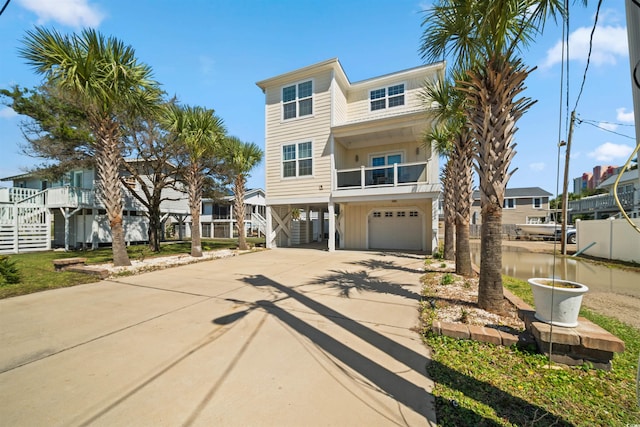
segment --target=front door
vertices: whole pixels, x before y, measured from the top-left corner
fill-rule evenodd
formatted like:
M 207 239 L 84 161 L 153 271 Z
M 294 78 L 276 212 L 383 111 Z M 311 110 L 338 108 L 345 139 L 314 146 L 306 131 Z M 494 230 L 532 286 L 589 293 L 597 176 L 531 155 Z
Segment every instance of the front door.
M 373 170 L 372 173 L 374 184 L 393 184 L 393 164 L 398 164 L 402 163 L 402 155 L 399 153 L 391 153 L 393 154 L 375 155 L 371 157 L 371 166 L 375 167 L 380 166 L 388 166 L 383 168 Z

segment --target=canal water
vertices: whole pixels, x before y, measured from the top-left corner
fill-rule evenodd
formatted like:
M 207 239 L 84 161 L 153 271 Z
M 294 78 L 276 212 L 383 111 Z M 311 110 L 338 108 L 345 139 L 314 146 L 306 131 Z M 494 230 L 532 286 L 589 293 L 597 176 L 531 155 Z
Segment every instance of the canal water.
M 525 249 L 517 247 L 502 246 L 502 258 L 503 274 L 523 280 L 535 277 L 548 278 L 555 277 L 561 279 L 578 282 L 588 286 L 590 290 L 598 292 L 608 292 L 640 298 L 640 273 L 632 271 L 623 270 L 619 268 L 611 268 L 601 265 L 596 265 L 580 258 L 554 256 L 550 254 L 529 252 Z M 480 241 L 470 243 L 472 260 L 476 265 L 480 266 Z

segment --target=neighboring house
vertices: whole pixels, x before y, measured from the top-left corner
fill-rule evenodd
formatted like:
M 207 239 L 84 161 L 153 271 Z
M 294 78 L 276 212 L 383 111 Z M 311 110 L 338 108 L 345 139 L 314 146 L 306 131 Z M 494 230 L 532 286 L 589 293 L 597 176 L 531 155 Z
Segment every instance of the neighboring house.
M 230 238 L 237 237 L 237 231 L 236 227 L 237 219 L 234 210 L 234 195 L 229 195 L 220 200 L 208 199 L 202 199 L 202 205 L 201 216 L 200 220 L 201 224 L 202 237 L 209 238 Z M 253 189 L 245 192 L 244 202 L 245 206 L 245 231 L 248 236 L 254 236 L 258 237 L 266 235 L 266 212 L 265 193 L 263 189 Z
M 350 82 L 337 59 L 331 59 L 258 82 L 265 95 L 265 134 L 267 247 L 288 246 L 311 242 L 316 234 L 318 240 L 326 240 L 328 249 L 386 249 L 430 251 L 437 245 L 437 201 L 440 190 L 438 171 L 438 157 L 431 144 L 423 142 L 423 136 L 431 125 L 421 94 L 425 81 L 442 79 L 446 67 L 443 62 L 412 68 L 354 83 Z
M 616 202 L 613 193 L 615 182 L 618 177 L 617 173 L 603 180 L 597 188 L 607 190 L 609 194 L 601 194 L 587 197 L 577 200 L 569 201 L 568 207 L 569 211 L 568 213 L 569 221 L 572 222 L 574 217 L 578 216 L 582 218 L 597 219 L 603 219 L 620 215 L 620 208 Z M 622 207 L 630 218 L 640 218 L 640 172 L 637 167 L 636 169 L 625 171 L 622 175 L 617 190 L 618 199 Z
M 95 191 L 95 173 L 93 169 L 71 170 L 58 181 L 51 182 L 26 174 L 4 178 L 1 181 L 12 181 L 13 188 L 0 188 L 0 253 L 19 252 L 34 250 L 50 249 L 53 239 L 53 245 L 65 248 L 95 246 L 111 242 L 111 232 L 104 206 Z M 124 218 L 125 238 L 126 242 L 137 242 L 148 241 L 148 221 L 145 215 L 146 209 L 130 192 L 139 190 L 140 184 L 132 178 L 125 178 L 124 205 Z M 162 221 L 182 223 L 189 217 L 188 199 L 185 192 L 167 188 L 163 190 L 163 196 L 169 199 L 161 203 Z
M 505 192 L 505 196 L 502 213 L 502 221 L 503 225 L 510 225 L 530 223 L 546 223 L 550 221 L 551 214 L 549 206 L 550 197 L 553 195 L 539 187 L 526 187 L 522 188 L 507 188 Z M 474 191 L 471 212 L 471 225 L 478 225 L 482 223 L 480 193 L 479 191 Z

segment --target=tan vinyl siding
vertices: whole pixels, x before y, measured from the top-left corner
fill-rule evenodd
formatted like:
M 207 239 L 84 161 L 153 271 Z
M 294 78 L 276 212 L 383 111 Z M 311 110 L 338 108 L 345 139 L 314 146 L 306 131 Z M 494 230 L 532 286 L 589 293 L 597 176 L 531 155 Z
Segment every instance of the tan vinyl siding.
M 431 199 L 424 199 L 404 202 L 394 203 L 390 201 L 374 203 L 350 204 L 341 205 L 342 214 L 345 219 L 344 229 L 345 233 L 345 248 L 350 249 L 367 249 L 368 217 L 371 212 L 385 208 L 399 209 L 400 208 L 416 208 L 422 213 L 423 225 L 425 232 L 425 239 L 424 244 L 427 252 L 431 252 L 432 231 L 431 228 L 431 218 L 432 206 Z
M 348 113 L 347 96 L 344 89 L 336 80 L 334 83 L 334 97 L 333 104 L 334 112 L 333 125 L 344 123 L 348 118 Z
M 329 195 L 330 189 L 330 149 L 329 144 L 330 122 L 330 94 L 331 72 L 328 70 L 312 76 L 302 76 L 295 79 L 298 82 L 313 78 L 313 115 L 286 121 L 282 121 L 282 106 L 280 102 L 282 85 L 269 88 L 266 93 L 267 102 L 266 111 L 267 131 L 266 162 L 267 166 L 266 181 L 266 190 L 269 198 L 294 198 L 299 195 L 314 196 Z M 297 143 L 311 141 L 313 149 L 313 175 L 309 177 L 287 178 L 282 178 L 282 146 L 291 143 Z M 321 185 L 324 190 L 319 190 Z
M 414 74 L 407 76 L 398 76 L 354 85 L 349 92 L 348 97 L 348 121 L 356 121 L 366 119 L 372 119 L 377 117 L 401 114 L 425 107 L 420 96 L 425 79 L 430 79 L 435 77 L 434 73 L 425 73 L 424 71 L 418 74 Z M 405 83 L 405 105 L 373 111 L 370 111 L 370 91 L 398 84 Z

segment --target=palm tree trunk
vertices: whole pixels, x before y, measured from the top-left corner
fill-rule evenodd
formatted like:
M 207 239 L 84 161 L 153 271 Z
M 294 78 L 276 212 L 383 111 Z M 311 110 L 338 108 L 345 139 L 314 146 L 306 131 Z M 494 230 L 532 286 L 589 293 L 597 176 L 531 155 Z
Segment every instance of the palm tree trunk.
M 516 122 L 534 102 L 527 98 L 516 99 L 525 88 L 523 83 L 530 71 L 526 70 L 520 61 L 510 61 L 508 57 L 491 57 L 479 68 L 468 72 L 469 81 L 460 82 L 461 89 L 466 95 L 469 107 L 466 111 L 467 117 L 477 142 L 476 163 L 480 184 L 482 219 L 481 244 L 481 259 L 478 303 L 481 308 L 491 311 L 500 311 L 503 303 L 502 275 L 502 207 L 507 184 L 514 171 L 509 171 L 511 161 L 516 153 L 514 139 L 517 129 Z
M 473 143 L 470 133 L 466 130 L 462 130 L 454 140 L 453 160 L 455 175 L 454 179 L 456 199 L 455 204 L 456 244 L 456 273 L 467 277 L 473 274 L 470 249 L 469 237 L 470 233 L 469 229 L 472 199 L 473 173 Z
M 481 263 L 480 268 L 478 304 L 480 308 L 490 311 L 496 312 L 501 310 L 504 298 L 502 280 L 502 207 L 494 204 L 493 204 L 482 209 L 481 244 Z
M 113 260 L 114 266 L 127 266 L 131 265 L 126 246 L 123 222 L 123 197 L 121 184 L 119 178 L 120 167 L 122 160 L 118 139 L 118 125 L 112 122 L 103 122 L 92 126 L 96 134 L 96 148 L 97 190 L 104 204 L 111 230 Z
M 235 179 L 234 191 L 235 197 L 235 205 L 236 223 L 238 234 L 238 246 L 240 250 L 247 250 L 247 246 L 244 221 L 245 215 L 244 192 L 245 180 L 243 174 L 238 174 Z
M 196 257 L 202 257 L 202 252 L 200 228 L 200 215 L 203 180 L 202 179 L 202 175 L 198 165 L 191 165 L 188 170 L 187 176 L 190 210 L 192 219 L 191 232 L 191 256 Z
M 447 260 L 453 260 L 455 257 L 454 241 L 455 237 L 455 196 L 454 179 L 451 159 L 448 160 L 444 168 L 442 175 L 443 189 L 444 189 L 443 198 L 444 230 L 444 239 L 443 258 Z

